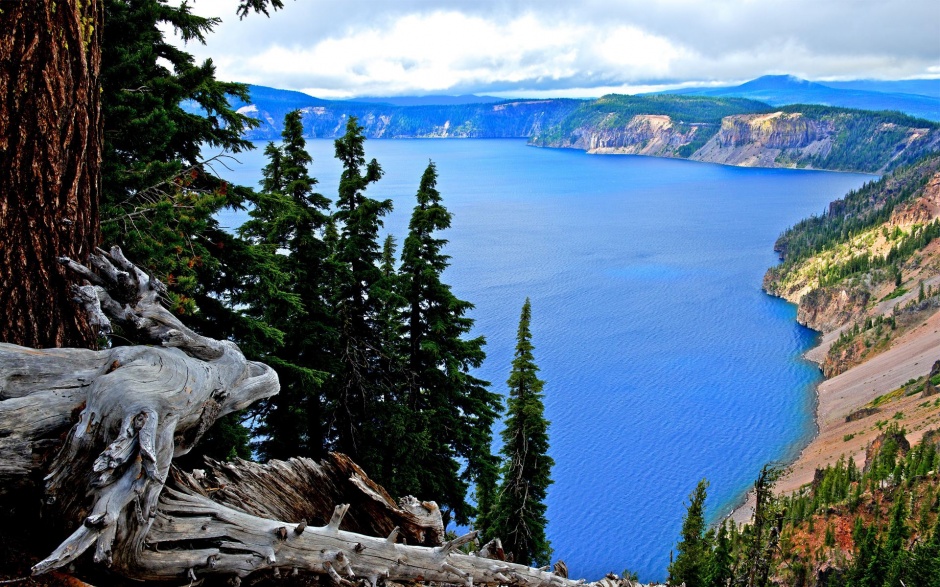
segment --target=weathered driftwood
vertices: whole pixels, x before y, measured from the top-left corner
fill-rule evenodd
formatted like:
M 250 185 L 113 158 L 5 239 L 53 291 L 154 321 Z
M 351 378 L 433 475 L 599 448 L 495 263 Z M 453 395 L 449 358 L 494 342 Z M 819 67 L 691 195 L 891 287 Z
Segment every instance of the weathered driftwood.
M 294 458 L 287 461 L 276 460 L 263 464 L 244 461 L 222 462 L 207 459 L 205 469 L 196 470 L 190 475 L 175 474 L 176 485 L 183 491 L 208 497 L 218 503 L 259 517 L 284 520 L 304 520 L 311 526 L 324 526 L 331 519 L 336 503 L 349 503 L 350 509 L 344 517 L 341 529 L 373 536 L 386 536 L 398 527 L 402 543 L 439 547 L 444 541 L 444 530 L 440 511 L 435 502 L 422 502 L 409 496 L 396 503 L 383 487 L 373 482 L 347 455 L 331 453 L 320 463 L 308 458 Z
M 265 365 L 247 360 L 233 343 L 205 338 L 186 328 L 158 302 L 164 287 L 127 261 L 118 249 L 92 256 L 93 272 L 64 258 L 63 262 L 89 282 L 74 292 L 102 333 L 110 331 L 112 320 L 154 346 L 118 347 L 100 351 L 72 349 L 35 350 L 0 343 L 0 497 L 34 486 L 38 472 L 45 473 L 44 515 L 58 520 L 72 532 L 54 552 L 34 567 L 35 574 L 66 566 L 90 549 L 95 560 L 132 579 L 177 581 L 213 573 L 241 577 L 266 569 L 325 574 L 347 587 L 360 578 L 374 584 L 380 579 L 523 585 L 529 586 L 577 584 L 547 571 L 461 553 L 458 548 L 474 539 L 471 534 L 437 547 L 417 546 L 440 540 L 440 515 L 435 506 L 406 499 L 397 508 L 388 495 L 347 459 L 337 455 L 321 466 L 304 459 L 268 464 L 208 462 L 207 469 L 187 474 L 172 468 L 173 459 L 188 452 L 217 418 L 278 392 L 277 375 Z M 371 524 L 364 518 L 386 518 L 380 524 L 398 524 L 411 544 L 399 544 L 400 528 L 390 529 L 387 539 L 340 529 L 349 505 L 338 505 L 326 522 L 322 504 L 350 487 L 326 487 L 318 509 L 297 504 L 311 493 L 309 484 L 338 480 L 359 490 L 351 527 L 362 529 Z M 321 475 L 323 469 L 333 467 L 333 475 Z

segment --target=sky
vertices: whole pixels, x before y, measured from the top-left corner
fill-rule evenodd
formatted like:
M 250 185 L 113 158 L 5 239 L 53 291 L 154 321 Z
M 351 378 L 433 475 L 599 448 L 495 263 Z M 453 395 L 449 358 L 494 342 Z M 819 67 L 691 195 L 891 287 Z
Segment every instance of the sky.
M 223 18 L 204 46 L 191 42 L 185 47 L 199 59 L 213 58 L 220 79 L 301 91 L 321 98 L 441 94 L 482 94 L 506 97 L 593 97 L 612 92 L 633 93 L 693 85 L 731 85 L 768 74 L 790 74 L 813 80 L 940 78 L 940 0 L 401 0 L 284 0 L 285 8 L 266 17 L 254 14 L 240 21 L 235 14 L 236 0 L 189 0 L 197 14 Z

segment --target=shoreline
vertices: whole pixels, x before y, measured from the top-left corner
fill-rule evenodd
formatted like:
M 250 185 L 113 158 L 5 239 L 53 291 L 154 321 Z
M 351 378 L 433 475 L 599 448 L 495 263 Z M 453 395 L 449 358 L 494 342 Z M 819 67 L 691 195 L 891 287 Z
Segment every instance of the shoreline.
M 814 386 L 815 403 L 814 412 L 815 433 L 793 461 L 788 463 L 774 490 L 777 495 L 791 493 L 813 480 L 816 469 L 834 464 L 840 456 L 854 459 L 857 466 L 864 466 L 867 445 L 882 432 L 878 423 L 896 419 L 907 429 L 907 437 L 912 445 L 919 441 L 927 429 L 937 428 L 940 423 L 940 408 L 935 401 L 924 401 L 920 394 L 899 397 L 882 404 L 880 412 L 847 423 L 846 416 L 871 403 L 876 398 L 901 388 L 911 380 L 926 375 L 940 355 L 940 311 L 936 311 L 898 338 L 884 351 L 834 377 L 822 380 Z M 819 342 L 802 354 L 805 359 L 819 366 L 828 349 L 841 333 L 841 328 L 820 335 Z M 754 492 L 750 489 L 726 517 L 739 524 L 749 522 L 753 515 Z
M 684 161 L 730 167 L 753 169 L 782 169 L 800 171 L 852 174 L 871 176 L 873 182 L 885 175 L 876 171 L 864 171 L 840 169 L 834 169 L 777 165 L 749 165 L 738 163 L 731 163 L 686 157 L 644 154 L 640 153 L 631 153 L 611 151 L 601 151 L 571 146 L 541 145 L 527 140 L 526 145 L 535 148 L 579 151 L 588 155 L 597 156 L 631 156 Z
M 780 461 L 784 469 L 788 470 L 802 459 L 811 445 L 820 437 L 821 429 L 819 419 L 820 398 L 819 387 L 828 380 L 824 376 L 821 380 L 812 385 L 813 405 L 813 432 L 805 441 L 797 454 L 791 461 Z M 750 522 L 753 512 L 753 505 L 755 498 L 753 488 L 746 491 L 735 503 L 730 512 L 721 518 L 722 523 L 729 519 L 733 520 L 739 525 Z M 811 352 L 821 347 L 824 343 L 825 334 L 803 325 L 817 334 L 816 343 L 801 354 L 801 358 L 814 364 L 822 374 L 821 363 L 808 356 Z M 764 291 L 765 295 L 788 301 L 783 298 Z M 745 508 L 751 507 L 750 512 Z

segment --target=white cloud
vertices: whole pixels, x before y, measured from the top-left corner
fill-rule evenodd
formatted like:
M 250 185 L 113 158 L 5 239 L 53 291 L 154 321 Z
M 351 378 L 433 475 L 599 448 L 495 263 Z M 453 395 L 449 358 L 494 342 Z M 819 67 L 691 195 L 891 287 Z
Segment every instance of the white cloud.
M 936 75 L 940 69 L 940 7 L 932 0 L 849 0 L 727 0 L 719 3 L 694 0 L 627 1 L 501 0 L 374 0 L 297 0 L 268 18 L 253 15 L 240 22 L 233 16 L 234 0 L 197 0 L 195 7 L 201 14 L 227 16 L 206 47 L 188 46 L 199 58 L 214 57 L 220 78 L 304 91 L 324 97 L 434 93 L 492 92 L 507 95 L 599 95 L 603 89 L 654 87 L 688 81 L 741 81 L 769 73 L 791 73 L 810 78 L 895 78 Z

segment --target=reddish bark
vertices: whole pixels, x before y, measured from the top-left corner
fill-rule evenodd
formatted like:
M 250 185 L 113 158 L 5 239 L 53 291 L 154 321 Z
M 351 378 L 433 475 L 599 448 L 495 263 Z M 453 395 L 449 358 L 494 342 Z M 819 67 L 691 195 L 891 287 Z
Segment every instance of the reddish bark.
M 56 257 L 66 256 L 84 262 L 98 241 L 98 214 L 97 195 L 100 181 L 101 135 L 99 90 L 101 11 L 100 0 L 32 0 L 1 3 L 0 8 L 0 136 L 0 306 L 6 314 L 0 321 L 0 341 L 32 347 L 92 347 L 95 337 L 84 316 L 70 301 L 70 279 Z

